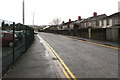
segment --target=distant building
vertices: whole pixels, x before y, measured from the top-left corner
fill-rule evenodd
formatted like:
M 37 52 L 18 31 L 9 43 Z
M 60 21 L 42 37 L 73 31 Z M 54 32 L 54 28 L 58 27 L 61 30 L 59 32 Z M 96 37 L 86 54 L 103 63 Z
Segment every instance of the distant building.
M 57 26 L 57 29 L 60 30 L 69 30 L 70 28 L 70 23 L 74 22 L 73 21 L 72 22 L 70 18 L 69 21 L 65 23 L 64 24 L 64 20 L 61 25 Z
M 120 0 L 118 3 L 118 12 L 120 12 Z

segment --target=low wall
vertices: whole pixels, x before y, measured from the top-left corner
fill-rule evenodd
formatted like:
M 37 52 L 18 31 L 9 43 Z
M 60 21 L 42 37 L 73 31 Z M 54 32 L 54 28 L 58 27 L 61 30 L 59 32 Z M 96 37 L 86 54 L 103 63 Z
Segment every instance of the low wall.
M 97 28 L 99 29 L 96 28 L 95 29 L 91 29 L 91 38 L 93 39 L 102 40 L 106 40 L 106 29 L 100 28 L 102 29 Z
M 47 30 L 44 32 L 59 34 L 73 36 L 81 37 L 86 38 L 92 39 L 103 40 L 116 41 L 120 41 L 119 36 L 120 38 L 120 28 L 81 28 L 81 29 L 67 30 Z

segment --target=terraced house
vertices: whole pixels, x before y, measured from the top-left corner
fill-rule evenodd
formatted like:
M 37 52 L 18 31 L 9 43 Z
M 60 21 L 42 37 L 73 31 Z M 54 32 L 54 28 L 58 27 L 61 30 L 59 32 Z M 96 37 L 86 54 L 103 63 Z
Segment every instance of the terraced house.
M 73 21 L 72 22 L 70 18 L 69 21 L 70 22 L 62 23 L 59 27 L 58 25 L 58 29 L 65 30 L 77 29 L 84 28 L 89 28 L 87 27 L 96 28 L 106 28 L 111 27 L 120 26 L 120 12 L 115 13 L 109 16 L 108 16 L 105 14 L 98 15 L 96 14 L 98 13 L 94 12 L 92 17 L 89 17 L 85 19 L 81 19 L 80 15 L 78 18 L 78 20 Z
M 96 14 L 98 13 L 94 12 L 92 17 L 90 17 L 86 19 L 84 19 L 78 23 L 76 24 L 80 26 L 78 27 L 85 28 L 89 28 L 87 27 L 96 28 L 101 28 L 99 25 L 99 20 L 108 16 L 105 14 L 98 15 Z
M 120 26 L 120 12 L 116 12 L 118 13 L 115 13 L 111 15 L 106 17 L 99 20 L 99 26 L 103 28 L 108 28 L 118 26 Z

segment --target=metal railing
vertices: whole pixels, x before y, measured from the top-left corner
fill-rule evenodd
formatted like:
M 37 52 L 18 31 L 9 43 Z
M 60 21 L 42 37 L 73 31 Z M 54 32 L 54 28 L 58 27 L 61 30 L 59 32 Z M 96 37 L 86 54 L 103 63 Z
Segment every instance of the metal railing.
M 34 29 L 28 26 L 20 24 L 20 23 L 15 24 L 14 22 L 4 21 L 5 20 L 0 20 L 0 38 L 1 38 L 0 40 L 3 40 L 1 41 L 2 55 L 2 74 L 3 76 L 6 72 L 8 70 L 12 67 L 10 66 L 13 65 L 17 59 L 19 59 L 22 54 L 28 49 L 34 40 Z

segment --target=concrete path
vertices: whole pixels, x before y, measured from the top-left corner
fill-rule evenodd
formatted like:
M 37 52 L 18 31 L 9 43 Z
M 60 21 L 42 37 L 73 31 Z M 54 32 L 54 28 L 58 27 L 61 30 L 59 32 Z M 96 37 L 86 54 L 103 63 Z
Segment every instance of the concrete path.
M 52 59 L 51 55 L 47 52 L 42 43 L 40 43 L 40 41 L 37 36 L 35 36 L 35 40 L 31 46 L 27 51 L 17 63 L 16 66 L 12 67 L 14 68 L 12 69 L 8 72 L 9 73 L 5 75 L 4 78 L 58 78 L 59 76 L 59 74 L 55 71 L 57 71 L 53 65 L 54 64 Z

